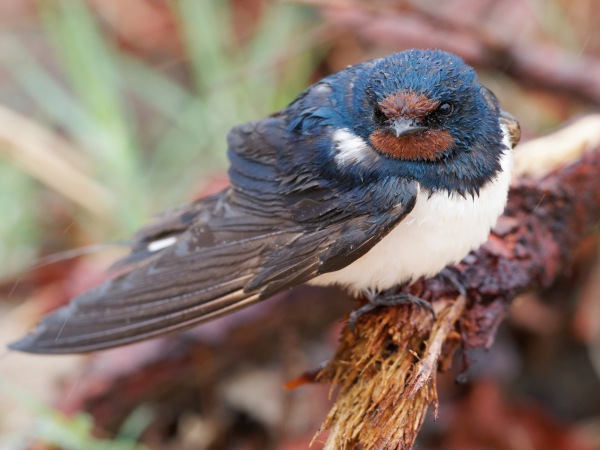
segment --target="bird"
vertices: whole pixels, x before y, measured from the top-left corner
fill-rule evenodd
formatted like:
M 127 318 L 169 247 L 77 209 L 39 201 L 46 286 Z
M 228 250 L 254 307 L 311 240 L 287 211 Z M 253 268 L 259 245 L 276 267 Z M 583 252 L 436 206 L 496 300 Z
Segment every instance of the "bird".
M 366 294 L 372 305 L 391 303 L 386 294 L 396 286 L 435 275 L 485 242 L 507 202 L 514 148 L 520 137 L 519 122 L 501 108 L 495 95 L 480 83 L 475 70 L 454 54 L 438 50 L 412 49 L 356 64 L 325 77 L 302 92 L 286 108 L 263 119 L 235 126 L 227 135 L 230 187 L 219 193 L 167 211 L 132 237 L 130 254 L 117 263 L 120 273 L 43 318 L 37 328 L 8 348 L 31 353 L 55 354 L 88 352 L 123 345 L 197 325 L 305 283 L 318 286 L 338 285 L 354 295 Z

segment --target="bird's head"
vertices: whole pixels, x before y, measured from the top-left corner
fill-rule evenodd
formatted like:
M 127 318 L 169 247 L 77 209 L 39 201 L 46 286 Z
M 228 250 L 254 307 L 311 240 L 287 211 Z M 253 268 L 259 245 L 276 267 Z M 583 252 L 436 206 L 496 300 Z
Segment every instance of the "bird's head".
M 354 162 L 364 165 L 370 171 L 396 173 L 413 177 L 432 190 L 441 189 L 474 193 L 501 169 L 501 157 L 509 145 L 513 147 L 518 139 L 516 131 L 511 134 L 504 128 L 518 128 L 518 124 L 501 110 L 494 95 L 480 83 L 474 70 L 453 54 L 435 50 L 411 50 L 372 61 L 354 82 L 352 88 L 353 120 L 351 132 L 362 140 L 373 154 L 362 161 L 357 157 Z

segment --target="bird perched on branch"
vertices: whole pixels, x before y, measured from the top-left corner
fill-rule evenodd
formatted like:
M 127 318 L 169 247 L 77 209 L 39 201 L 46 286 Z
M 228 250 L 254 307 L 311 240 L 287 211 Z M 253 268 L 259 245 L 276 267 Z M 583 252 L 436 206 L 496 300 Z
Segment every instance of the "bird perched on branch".
M 387 293 L 392 287 L 423 277 L 433 276 L 483 243 L 505 206 L 512 162 L 512 149 L 519 137 L 517 121 L 501 110 L 494 95 L 480 83 L 474 71 L 458 57 L 441 51 L 412 50 L 357 64 L 329 76 L 304 91 L 287 108 L 264 119 L 234 127 L 228 137 L 231 187 L 220 193 L 168 212 L 135 235 L 130 255 L 118 263 L 125 272 L 78 297 L 68 305 L 45 317 L 34 332 L 9 347 L 18 350 L 37 353 L 87 352 L 129 343 L 194 325 L 264 299 L 302 283 L 321 285 L 338 284 L 355 294 L 366 293 L 372 305 L 420 301 Z

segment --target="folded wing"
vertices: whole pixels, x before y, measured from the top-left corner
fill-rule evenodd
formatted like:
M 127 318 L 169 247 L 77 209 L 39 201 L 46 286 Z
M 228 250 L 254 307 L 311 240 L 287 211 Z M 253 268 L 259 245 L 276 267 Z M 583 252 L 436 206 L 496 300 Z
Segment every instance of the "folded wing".
M 364 254 L 410 212 L 417 196 L 414 182 L 390 179 L 370 185 L 342 187 L 313 180 L 310 173 L 293 167 L 294 142 L 281 116 L 236 127 L 229 136 L 232 187 L 217 195 L 175 210 L 138 233 L 130 255 L 120 263 L 125 273 L 76 298 L 68 305 L 45 317 L 34 332 L 9 347 L 13 349 L 36 353 L 67 353 L 92 351 L 126 344 L 176 330 L 181 330 L 263 299 L 329 271 L 341 269 Z

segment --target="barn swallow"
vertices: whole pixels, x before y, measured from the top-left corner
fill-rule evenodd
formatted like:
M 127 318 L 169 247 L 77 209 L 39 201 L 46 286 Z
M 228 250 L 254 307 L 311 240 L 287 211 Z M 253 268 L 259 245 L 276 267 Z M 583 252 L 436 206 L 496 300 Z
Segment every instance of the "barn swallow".
M 232 186 L 220 193 L 168 212 L 134 236 L 130 255 L 120 262 L 123 272 L 44 318 L 36 330 L 9 348 L 34 353 L 65 353 L 93 351 L 138 341 L 176 330 L 181 330 L 270 297 L 300 284 L 339 285 L 354 294 L 370 293 L 373 298 L 397 285 L 437 274 L 449 264 L 457 262 L 484 242 L 506 204 L 512 161 L 512 149 L 519 139 L 519 124 L 499 107 L 496 97 L 480 83 L 473 69 L 455 55 L 435 50 L 411 50 L 354 65 L 326 77 L 300 94 L 287 108 L 264 119 L 234 127 L 228 135 L 229 176 Z

